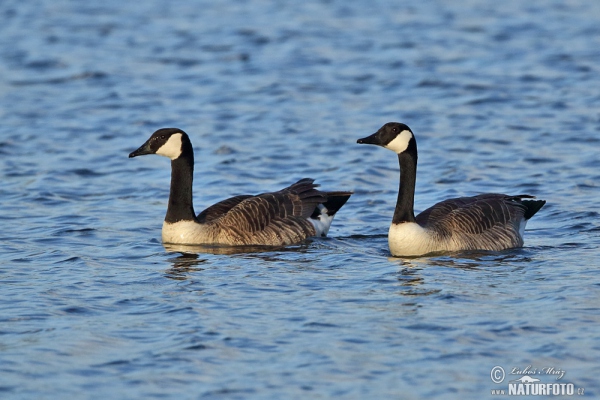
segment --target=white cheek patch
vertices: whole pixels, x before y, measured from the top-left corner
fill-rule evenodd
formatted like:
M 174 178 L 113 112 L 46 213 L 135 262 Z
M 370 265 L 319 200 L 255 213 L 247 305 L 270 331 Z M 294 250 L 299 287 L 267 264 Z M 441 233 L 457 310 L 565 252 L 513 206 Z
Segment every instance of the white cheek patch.
M 177 158 L 181 155 L 182 151 L 182 136 L 179 132 L 175 134 L 171 135 L 167 142 L 159 148 L 156 152 L 156 154 L 167 157 L 173 160 Z
M 404 130 L 399 134 L 389 143 L 384 147 L 391 150 L 399 154 L 406 150 L 408 146 L 410 139 L 413 138 L 413 134 L 409 130 Z

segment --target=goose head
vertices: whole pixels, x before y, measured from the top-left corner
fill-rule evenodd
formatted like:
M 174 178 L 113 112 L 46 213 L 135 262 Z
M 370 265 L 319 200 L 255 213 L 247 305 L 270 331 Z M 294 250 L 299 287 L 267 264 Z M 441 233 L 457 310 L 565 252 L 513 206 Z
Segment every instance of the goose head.
M 371 144 L 383 147 L 393 151 L 398 154 L 401 154 L 408 151 L 411 152 L 416 152 L 416 141 L 410 128 L 406 124 L 394 122 L 389 122 L 384 125 L 375 133 L 369 136 L 357 140 L 357 143 L 362 144 Z
M 174 161 L 191 150 L 191 144 L 188 135 L 182 130 L 175 128 L 165 128 L 155 131 L 145 143 L 136 150 L 129 154 L 129 158 L 150 154 L 155 154 L 167 157 Z

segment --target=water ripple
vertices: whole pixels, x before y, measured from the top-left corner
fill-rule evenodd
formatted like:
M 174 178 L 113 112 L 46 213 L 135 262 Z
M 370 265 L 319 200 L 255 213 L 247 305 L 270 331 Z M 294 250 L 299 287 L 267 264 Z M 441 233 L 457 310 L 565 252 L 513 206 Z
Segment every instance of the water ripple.
M 252 1 L 205 4 L 151 0 L 132 7 L 110 0 L 98 4 L 41 1 L 34 4 L 9 2 L 0 6 L 1 131 L 0 148 L 1 291 L 1 392 L 7 397 L 189 397 L 192 392 L 203 398 L 352 398 L 443 397 L 482 398 L 494 387 L 489 377 L 492 366 L 554 366 L 567 370 L 566 377 L 592 397 L 598 394 L 598 266 L 598 142 L 597 43 L 599 6 L 593 2 L 549 2 L 543 6 L 509 0 L 500 6 L 475 0 L 460 5 L 436 1 L 411 4 L 327 2 L 273 3 Z M 169 160 L 149 157 L 133 161 L 126 157 L 157 128 L 178 126 L 189 133 L 196 151 L 195 203 L 198 210 L 227 196 L 276 190 L 303 176 L 315 177 L 323 189 L 356 191 L 331 228 L 330 237 L 280 249 L 161 245 L 160 231 L 168 200 Z M 465 252 L 417 258 L 390 258 L 386 237 L 397 195 L 398 159 L 385 150 L 358 146 L 354 142 L 392 119 L 410 124 L 419 140 L 419 168 L 415 206 L 420 211 L 445 198 L 483 192 L 529 193 L 549 202 L 527 225 L 525 248 L 499 252 Z

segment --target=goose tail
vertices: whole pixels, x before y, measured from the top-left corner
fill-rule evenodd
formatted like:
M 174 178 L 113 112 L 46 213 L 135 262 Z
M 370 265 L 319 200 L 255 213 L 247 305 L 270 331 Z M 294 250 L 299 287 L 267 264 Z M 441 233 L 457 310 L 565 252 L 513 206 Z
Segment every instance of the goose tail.
M 546 200 L 522 200 L 522 204 L 526 207 L 526 210 L 524 216 L 524 220 L 528 220 L 532 217 L 546 204 Z

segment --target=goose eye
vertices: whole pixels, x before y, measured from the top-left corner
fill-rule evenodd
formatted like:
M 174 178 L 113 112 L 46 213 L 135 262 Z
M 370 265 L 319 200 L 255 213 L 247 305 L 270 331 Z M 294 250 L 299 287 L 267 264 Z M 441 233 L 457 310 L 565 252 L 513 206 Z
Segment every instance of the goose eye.
M 398 133 L 398 128 L 397 127 L 393 127 L 392 130 L 393 133 Z
M 164 140 L 166 137 L 166 135 L 162 135 L 161 134 L 160 139 Z

